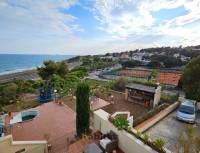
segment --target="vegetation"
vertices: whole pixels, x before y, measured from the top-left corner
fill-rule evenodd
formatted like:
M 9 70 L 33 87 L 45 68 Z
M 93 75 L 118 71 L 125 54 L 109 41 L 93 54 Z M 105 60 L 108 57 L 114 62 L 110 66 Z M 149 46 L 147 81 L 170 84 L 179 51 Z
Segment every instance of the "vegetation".
M 177 140 L 177 146 L 176 144 L 177 149 L 177 153 L 196 153 L 200 152 L 200 141 L 199 134 L 197 134 L 197 132 L 198 130 L 193 127 L 190 125 L 191 126 L 187 126 L 184 132 L 180 134 L 180 135 Z
M 86 67 L 89 71 L 100 69 L 101 69 L 113 66 L 118 62 L 111 59 L 100 58 L 100 56 L 83 56 L 82 59 L 82 66 Z
M 148 112 L 141 116 L 137 118 L 133 121 L 133 127 L 137 126 L 138 125 L 148 119 L 152 117 L 164 109 L 170 105 L 165 103 L 163 104 L 162 104 L 152 109 Z
M 135 83 L 136 83 L 148 86 L 157 87 L 157 85 L 155 81 L 153 80 L 145 80 L 135 79 L 130 82 Z
M 159 138 L 157 138 L 154 142 L 155 146 L 160 149 L 162 149 L 164 146 L 165 145 L 165 141 L 163 139 Z
M 118 130 L 128 130 L 129 124 L 129 123 L 126 117 L 122 116 L 118 115 L 120 116 L 113 117 L 115 118 L 112 120 L 113 125 L 116 127 L 117 127 Z
M 133 60 L 130 60 L 126 61 L 122 61 L 121 64 L 123 68 L 127 68 L 125 67 L 132 68 L 140 65 L 140 62 L 138 61 Z
M 150 57 L 151 62 L 148 64 L 148 66 L 156 68 L 163 68 L 161 67 L 165 68 L 169 68 L 173 67 L 182 66 L 183 64 L 180 58 L 176 58 L 172 56 L 166 55 L 154 55 Z
M 7 105 L 11 103 L 13 103 L 17 101 L 18 100 L 20 100 L 20 95 L 26 93 L 35 93 L 36 91 L 34 87 L 34 82 L 32 81 L 28 81 L 16 80 L 18 81 L 9 82 L 11 83 L 1 84 L 0 87 L 0 103 L 2 106 Z
M 153 70 L 150 74 L 149 78 L 150 76 L 150 79 L 156 79 L 157 75 L 158 77 L 159 72 L 157 70 Z
M 178 100 L 178 95 L 170 95 L 163 93 L 161 93 L 161 102 L 164 103 L 172 103 Z
M 28 109 L 36 107 L 41 103 L 36 102 L 38 101 L 36 100 L 26 100 L 24 101 L 22 100 L 16 103 L 11 104 L 3 106 L 2 109 L 3 111 L 8 112 L 17 112 L 21 111 L 25 109 Z
M 187 98 L 195 100 L 200 101 L 200 56 L 199 56 L 195 58 L 190 61 L 186 66 L 183 73 L 182 80 L 183 90 L 185 91 L 186 95 Z
M 89 86 L 86 82 L 82 81 L 84 82 L 80 82 L 77 86 L 76 95 L 76 126 L 77 136 L 79 136 L 79 137 L 88 132 L 89 132 L 89 119 L 90 109 L 89 98 L 90 90 Z
M 143 134 L 139 131 L 138 131 L 135 133 L 131 132 L 133 131 L 127 131 L 131 134 L 132 134 L 140 140 L 145 144 L 149 146 L 155 150 L 156 151 L 160 153 L 166 153 L 166 152 L 163 148 L 165 144 L 164 140 L 160 138 L 156 139 L 157 140 L 152 141 L 149 139 L 149 135 L 145 134 Z
M 125 88 L 128 83 L 128 81 L 124 78 L 122 77 L 112 82 L 111 89 L 119 91 L 123 91 L 124 93 Z
M 48 61 L 44 61 L 43 65 L 42 67 L 38 67 L 37 69 L 38 73 L 41 77 L 42 79 L 46 80 L 51 79 L 51 77 L 55 74 L 60 75 L 58 76 L 63 77 L 67 74 L 68 70 L 68 64 L 67 66 L 66 62 L 62 61 L 63 62 L 55 62 L 50 60 Z

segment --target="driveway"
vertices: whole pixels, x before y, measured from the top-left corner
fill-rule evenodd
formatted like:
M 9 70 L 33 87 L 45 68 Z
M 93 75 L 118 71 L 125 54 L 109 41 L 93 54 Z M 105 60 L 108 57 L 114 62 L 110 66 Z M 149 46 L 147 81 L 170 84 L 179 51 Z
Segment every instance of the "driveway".
M 174 111 L 166 117 L 151 128 L 145 132 L 148 134 L 149 134 L 151 139 L 161 138 L 166 142 L 165 147 L 173 152 L 176 152 L 176 148 L 175 147 L 177 140 L 177 139 L 184 130 L 185 132 L 185 127 L 189 124 L 176 120 L 176 111 Z M 197 119 L 197 123 L 193 125 L 196 128 L 198 128 L 198 132 L 200 133 L 200 112 L 198 112 Z

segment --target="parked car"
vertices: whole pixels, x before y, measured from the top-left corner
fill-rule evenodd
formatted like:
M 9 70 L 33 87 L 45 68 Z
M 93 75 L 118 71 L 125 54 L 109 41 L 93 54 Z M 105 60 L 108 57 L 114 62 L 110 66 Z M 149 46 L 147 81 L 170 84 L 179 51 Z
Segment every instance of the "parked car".
M 177 119 L 183 121 L 190 123 L 195 123 L 196 117 L 196 107 L 194 102 L 188 100 L 184 100 L 186 101 L 182 102 L 177 111 L 176 116 Z

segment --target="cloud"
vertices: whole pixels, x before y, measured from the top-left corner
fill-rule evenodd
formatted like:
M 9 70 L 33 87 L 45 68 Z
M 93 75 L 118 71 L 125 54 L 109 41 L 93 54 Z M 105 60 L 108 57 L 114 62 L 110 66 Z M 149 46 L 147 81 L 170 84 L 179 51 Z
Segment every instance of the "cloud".
M 78 0 L 0 0 L 0 52 L 13 51 L 23 51 L 23 53 L 45 53 L 86 54 L 90 54 L 117 51 L 129 50 L 137 48 L 162 46 L 196 45 L 200 42 L 200 33 L 199 29 L 200 25 L 200 0 Z M 177 7 L 183 9 L 186 13 L 179 13 L 178 15 L 174 15 L 171 10 L 176 11 Z M 165 19 L 165 15 L 159 13 L 164 10 L 172 14 L 169 18 Z M 159 17 L 154 15 L 154 13 L 158 13 Z M 72 11 L 67 11 L 72 8 Z M 79 20 L 81 16 L 83 19 Z
M 83 30 L 78 26 L 80 25 L 73 24 L 73 21 L 76 20 L 76 17 L 70 14 L 66 14 L 61 12 L 59 9 L 64 8 L 66 9 L 70 7 L 75 4 L 76 4 L 76 0 L 70 0 L 66 1 L 60 0 L 44 0 L 40 1 L 36 0 L 4 0 L 0 2 L 0 16 L 1 20 L 0 27 L 6 29 L 4 30 L 15 32 L 13 33 L 20 32 L 18 33 L 24 32 L 31 31 L 34 33 L 42 33 L 50 35 L 70 33 L 76 31 Z
M 199 25 L 195 25 L 189 28 L 183 26 L 194 22 L 200 20 L 200 0 L 142 0 L 138 1 L 132 0 L 96 0 L 93 6 L 94 7 L 93 12 L 96 18 L 100 23 L 100 27 L 99 29 L 104 31 L 116 38 L 124 38 L 129 41 L 133 37 L 141 36 L 145 37 L 154 35 L 155 36 L 165 35 L 165 37 L 161 37 L 163 39 L 169 38 L 170 39 L 178 40 L 177 36 L 180 37 L 187 37 L 188 40 L 199 38 L 197 35 L 200 35 L 200 32 L 195 31 Z M 187 14 L 178 16 L 168 20 L 162 20 L 162 22 L 156 23 L 157 19 L 152 16 L 152 12 L 159 11 L 163 9 L 169 10 L 171 9 L 175 9 L 182 6 L 189 12 Z

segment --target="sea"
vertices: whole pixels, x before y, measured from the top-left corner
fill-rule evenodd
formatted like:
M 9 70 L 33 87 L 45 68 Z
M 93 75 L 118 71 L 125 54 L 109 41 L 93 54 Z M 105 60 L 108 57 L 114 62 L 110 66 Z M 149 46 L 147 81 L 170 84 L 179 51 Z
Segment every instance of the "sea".
M 68 59 L 72 57 L 74 57 L 74 55 L 36 55 L 18 54 L 0 54 L 0 75 L 7 74 L 24 71 L 25 70 L 30 70 L 40 66 L 42 66 L 43 62 L 47 60 L 60 61 Z

